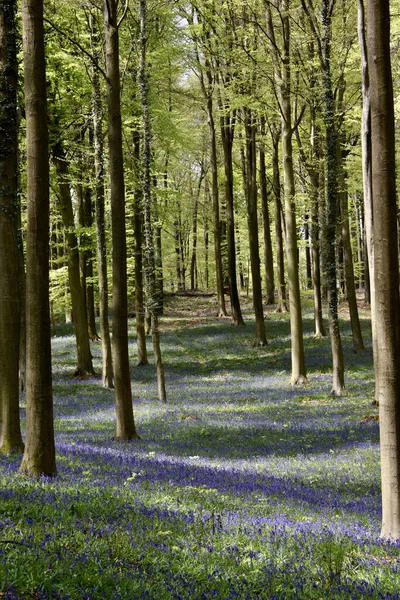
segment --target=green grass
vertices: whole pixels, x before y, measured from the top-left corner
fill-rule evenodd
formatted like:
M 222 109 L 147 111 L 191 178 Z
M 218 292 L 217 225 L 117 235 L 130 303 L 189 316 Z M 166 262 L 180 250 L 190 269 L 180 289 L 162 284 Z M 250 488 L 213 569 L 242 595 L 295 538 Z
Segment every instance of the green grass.
M 114 391 L 102 388 L 99 378 L 87 380 L 74 379 L 75 343 L 71 326 L 58 326 L 53 341 L 54 400 L 58 477 L 36 481 L 18 474 L 20 456 L 0 457 L 0 598 L 124 599 L 151 598 L 156 600 L 216 598 L 265 599 L 399 599 L 400 546 L 380 540 L 380 504 L 379 434 L 375 408 L 370 406 L 374 395 L 370 327 L 365 310 L 361 317 L 367 349 L 362 355 L 353 353 L 349 324 L 343 309 L 342 327 L 348 395 L 340 398 L 331 397 L 331 359 L 328 339 L 314 339 L 310 307 L 306 304 L 304 320 L 308 385 L 293 389 L 290 385 L 290 318 L 267 309 L 266 325 L 269 343 L 266 348 L 254 348 L 255 331 L 248 299 L 242 298 L 247 326 L 235 329 L 228 319 L 215 319 L 215 298 L 169 298 L 161 324 L 168 402 L 162 406 L 157 400 L 154 366 L 136 367 L 134 322 L 130 323 L 130 347 L 135 418 L 142 440 L 132 443 L 114 442 Z M 96 369 L 100 372 L 100 344 L 91 345 Z

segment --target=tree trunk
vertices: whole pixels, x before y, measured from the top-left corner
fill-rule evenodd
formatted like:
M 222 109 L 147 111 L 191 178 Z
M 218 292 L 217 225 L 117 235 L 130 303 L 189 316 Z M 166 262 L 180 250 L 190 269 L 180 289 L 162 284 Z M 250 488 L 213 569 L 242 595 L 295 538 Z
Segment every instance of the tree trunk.
M 372 184 L 372 157 L 370 84 L 366 38 L 364 5 L 363 0 L 359 0 L 358 19 L 358 32 L 361 54 L 362 80 L 362 121 L 361 134 L 363 181 L 364 211 L 365 235 L 365 243 L 367 251 L 367 263 L 365 267 L 368 271 L 368 285 L 369 298 L 371 306 L 371 320 L 373 347 L 373 354 L 376 355 L 377 351 L 376 344 L 375 301 L 374 246 L 373 207 Z M 378 399 L 378 390 L 376 384 L 376 399 Z
M 112 337 L 116 414 L 116 432 L 115 436 L 117 440 L 130 440 L 139 437 L 136 430 L 133 412 L 128 345 L 128 328 L 126 252 L 125 199 L 125 194 L 120 97 L 119 42 L 117 16 L 117 0 L 104 0 L 104 14 L 106 51 L 109 159 L 109 165 L 111 185 L 111 210 L 113 285 L 113 308 Z
M 262 213 L 263 229 L 264 254 L 265 276 L 265 285 L 266 303 L 269 305 L 275 303 L 275 297 L 274 295 L 275 289 L 272 246 L 271 235 L 269 210 L 268 205 L 268 194 L 266 176 L 265 153 L 264 146 L 262 143 L 259 150 L 260 164 L 260 192 Z M 265 118 L 261 116 L 261 135 L 265 135 Z
M 16 21 L 15 16 L 16 4 L 14 0 L 3 1 L 0 10 L 0 129 L 2 136 L 2 142 L 0 150 L 0 292 L 0 452 L 5 454 L 23 450 L 23 444 L 20 427 L 19 406 L 19 369 L 21 292 L 19 263 L 20 257 L 18 238 L 18 225 L 19 213 L 17 192 L 18 178 L 18 130 L 17 107 L 17 83 L 18 73 L 16 43 Z
M 306 265 L 306 283 L 307 289 L 312 289 L 312 271 L 311 262 L 310 239 L 309 214 L 305 214 L 304 217 L 304 235 L 305 243 Z
M 64 150 L 60 141 L 53 146 L 53 158 L 57 173 L 59 192 L 59 205 L 65 232 L 67 247 L 68 265 L 69 285 L 70 289 L 76 339 L 77 355 L 77 367 L 75 371 L 75 375 L 86 376 L 94 375 L 90 346 L 87 323 L 85 299 L 81 282 L 78 243 L 75 228 L 70 186 L 68 165 Z
M 107 248 L 105 228 L 105 200 L 104 177 L 104 140 L 102 126 L 102 118 L 103 110 L 99 74 L 96 68 L 92 70 L 92 102 L 94 157 L 95 179 L 95 211 L 99 289 L 100 332 L 102 356 L 102 383 L 103 387 L 113 388 L 113 372 L 109 318 L 108 280 L 107 265 Z M 92 34 L 93 38 L 92 51 L 96 57 L 99 52 L 99 34 L 92 18 Z
M 202 182 L 205 176 L 204 169 L 204 165 L 202 160 L 201 163 L 201 168 L 199 178 L 198 187 L 195 195 L 193 211 L 192 226 L 192 251 L 190 272 L 191 284 L 191 290 L 195 290 L 198 289 L 197 255 L 198 215 L 198 211 Z
M 338 138 L 337 125 L 335 121 L 335 104 L 333 92 L 330 65 L 331 37 L 331 9 L 330 0 L 323 0 L 322 15 L 323 90 L 324 106 L 324 117 L 326 141 L 326 197 L 323 248 L 324 266 L 328 291 L 328 308 L 333 368 L 333 374 L 332 393 L 339 396 L 345 392 L 344 381 L 344 364 L 339 325 L 338 310 L 336 255 L 337 238 L 336 233 L 338 213 L 338 177 L 339 173 L 338 164 Z
M 157 304 L 156 308 L 158 315 L 162 315 L 164 312 L 164 277 L 163 273 L 162 250 L 162 228 L 160 223 L 158 202 L 156 197 L 154 204 L 155 220 L 156 220 L 154 236 L 155 252 L 156 283 L 156 298 Z
M 94 298 L 93 273 L 93 254 L 91 246 L 92 240 L 89 231 L 93 224 L 91 188 L 87 181 L 85 186 L 81 181 L 78 194 L 79 200 L 79 226 L 82 232 L 79 241 L 81 249 L 80 253 L 81 273 L 81 280 L 85 301 L 89 339 L 95 341 L 99 339 L 96 329 Z M 83 165 L 83 169 L 90 172 L 91 168 L 87 163 Z M 84 171 L 80 175 L 84 180 Z
M 263 346 L 267 343 L 264 318 L 260 269 L 257 204 L 256 160 L 256 150 L 255 125 L 252 121 L 252 114 L 249 109 L 245 109 L 246 149 L 246 169 L 247 173 L 246 182 L 246 192 L 248 223 L 250 255 L 253 292 L 253 305 L 255 314 L 256 328 L 256 345 Z
M 279 151 L 280 129 L 272 129 L 273 147 L 272 165 L 273 169 L 273 184 L 275 221 L 275 233 L 277 272 L 277 276 L 278 284 L 277 288 L 278 294 L 278 301 L 276 311 L 285 313 L 288 311 L 286 299 L 286 290 L 284 264 L 284 253 L 282 229 L 281 189 L 279 163 Z
M 323 320 L 322 309 L 321 277 L 320 242 L 320 227 L 319 184 L 319 173 L 315 172 L 311 180 L 311 196 L 312 214 L 311 235 L 312 247 L 311 245 L 312 255 L 312 273 L 313 287 L 314 309 L 314 319 L 315 335 L 318 337 L 324 337 L 326 334 Z
M 364 352 L 364 347 L 358 311 L 355 284 L 350 232 L 348 209 L 348 193 L 343 168 L 342 166 L 340 177 L 341 188 L 340 193 L 341 220 L 342 226 L 342 236 L 344 255 L 344 264 L 346 283 L 347 297 L 349 308 L 351 325 L 354 351 L 359 352 Z
M 283 162 L 284 188 L 285 237 L 289 291 L 292 371 L 291 381 L 293 385 L 301 384 L 307 381 L 305 365 L 302 317 L 298 265 L 297 232 L 295 206 L 295 192 L 292 143 L 293 133 L 291 107 L 290 37 L 289 0 L 280 0 L 279 4 L 280 18 L 282 26 L 282 47 L 279 54 L 275 41 L 275 35 L 270 8 L 268 5 L 267 14 L 268 27 L 274 64 L 275 77 L 281 113 L 282 160 Z
M 227 315 L 225 301 L 222 262 L 219 200 L 218 168 L 217 155 L 216 133 L 213 110 L 212 91 L 212 78 L 211 73 L 208 69 L 207 73 L 208 83 L 208 90 L 206 95 L 207 103 L 207 118 L 210 136 L 210 149 L 211 153 L 210 157 L 211 167 L 212 191 L 212 206 L 213 222 L 214 244 L 214 251 L 216 275 L 216 281 L 218 308 L 218 317 L 222 317 Z
M 53 416 L 53 403 L 51 357 L 49 289 L 49 155 L 47 121 L 45 59 L 44 48 L 43 13 L 43 0 L 23 0 L 22 6 L 25 106 L 26 113 L 27 177 L 26 299 L 27 356 L 26 391 L 26 440 L 24 453 L 21 465 L 21 471 L 30 474 L 52 476 L 56 474 Z
M 400 540 L 400 326 L 399 271 L 397 221 L 395 155 L 395 128 L 391 66 L 389 0 L 369 0 L 368 5 L 367 21 L 368 61 L 370 78 L 372 161 L 372 186 L 374 239 L 379 240 L 374 249 L 374 269 L 375 297 L 374 308 L 376 323 L 375 333 L 376 339 L 375 371 L 379 403 L 382 490 L 382 537 L 392 540 Z
M 134 206 L 134 240 L 135 244 L 134 248 L 135 258 L 135 302 L 136 324 L 137 339 L 138 365 L 141 366 L 148 364 L 145 325 L 145 312 L 143 282 L 143 226 L 142 197 L 142 191 L 140 171 L 141 167 L 140 158 L 140 133 L 137 129 L 134 133 L 133 142 L 134 171 L 135 175 Z
M 156 296 L 156 280 L 151 211 L 151 184 L 150 173 L 151 139 L 150 119 L 148 101 L 148 91 L 146 57 L 147 31 L 147 0 L 140 0 L 139 7 L 140 33 L 140 49 L 138 81 L 142 107 L 143 129 L 143 196 L 144 230 L 145 243 L 144 248 L 144 264 L 148 289 L 147 299 L 148 305 L 148 312 L 151 316 L 151 329 L 157 376 L 158 397 L 161 402 L 166 402 L 165 379 L 161 353 Z
M 244 321 L 242 316 L 238 291 L 237 286 L 236 259 L 235 234 L 234 209 L 233 186 L 233 172 L 232 153 L 235 117 L 231 115 L 226 115 L 221 117 L 221 135 L 224 154 L 225 186 L 227 229 L 228 268 L 231 305 L 233 324 L 237 326 L 244 325 Z

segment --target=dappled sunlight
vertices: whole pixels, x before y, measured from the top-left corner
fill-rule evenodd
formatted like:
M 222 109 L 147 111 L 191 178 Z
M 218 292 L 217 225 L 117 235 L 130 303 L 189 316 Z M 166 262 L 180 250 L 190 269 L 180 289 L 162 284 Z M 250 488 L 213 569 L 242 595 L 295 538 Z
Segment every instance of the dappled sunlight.
M 145 597 L 160 599 L 159 590 L 180 589 L 180 598 L 196 598 L 196 589 L 219 598 L 268 598 L 262 591 L 278 585 L 289 600 L 293 586 L 303 591 L 297 596 L 308 600 L 310 591 L 332 551 L 346 557 L 346 575 L 336 586 L 338 598 L 376 598 L 375 576 L 393 600 L 396 596 L 400 549 L 379 540 L 381 511 L 378 424 L 370 400 L 374 389 L 370 352 L 356 358 L 348 373 L 350 395 L 342 398 L 331 397 L 330 352 L 327 342 L 308 336 L 306 352 L 310 358 L 309 383 L 299 388 L 290 386 L 287 320 L 271 314 L 270 329 L 276 334 L 265 349 L 252 347 L 253 321 L 240 331 L 223 320 L 167 332 L 162 340 L 167 384 L 168 404 L 158 403 L 154 366 L 131 367 L 134 416 L 141 440 L 123 443 L 114 441 L 115 411 L 113 390 L 102 388 L 98 378 L 80 379 L 70 375 L 75 351 L 72 337 L 54 338 L 54 407 L 58 478 L 35 481 L 19 475 L 19 457 L 0 458 L 3 483 L 0 492 L 0 517 L 4 536 L 40 549 L 30 557 L 16 549 L 20 560 L 41 564 L 41 580 L 46 589 L 56 589 L 61 567 L 78 575 L 74 598 L 81 598 L 82 585 L 91 597 L 114 598 L 108 582 L 117 580 L 122 598 Z M 94 364 L 99 364 L 100 346 L 93 343 Z M 131 357 L 135 350 L 132 337 Z

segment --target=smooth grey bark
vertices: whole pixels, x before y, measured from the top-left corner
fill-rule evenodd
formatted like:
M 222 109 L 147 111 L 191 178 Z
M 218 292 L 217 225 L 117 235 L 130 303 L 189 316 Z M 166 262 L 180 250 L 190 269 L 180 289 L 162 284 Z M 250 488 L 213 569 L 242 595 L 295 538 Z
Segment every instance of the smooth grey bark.
M 13 451 L 22 451 L 24 447 L 21 434 L 19 411 L 19 362 L 21 319 L 20 253 L 18 236 L 19 212 L 17 192 L 18 184 L 18 139 L 17 90 L 18 68 L 17 64 L 15 0 L 7 0 L 0 5 L 0 129 L 2 136 L 0 151 L 0 305 L 0 453 L 7 454 Z
M 103 10 L 105 30 L 106 48 L 107 97 L 108 115 L 109 166 L 111 186 L 111 219 L 112 241 L 113 290 L 112 323 L 112 342 L 116 411 L 116 430 L 115 439 L 120 440 L 129 440 L 139 438 L 134 421 L 128 347 L 128 319 L 126 253 L 125 196 L 124 167 L 123 160 L 120 85 L 118 20 L 117 16 L 118 0 L 104 0 Z
M 393 87 L 391 67 L 389 0 L 369 0 L 367 14 L 367 28 L 368 62 L 370 81 L 372 160 L 373 238 L 380 241 L 374 245 L 375 323 L 376 353 L 374 357 L 375 373 L 379 403 L 381 465 L 382 497 L 382 537 L 391 540 L 400 540 L 400 314 L 398 240 L 397 225 L 395 139 L 395 125 L 393 101 Z
M 53 417 L 53 404 L 51 358 L 51 333 L 49 295 L 49 155 L 43 19 L 43 0 L 22 0 L 22 12 L 26 130 L 27 158 L 27 226 L 26 249 L 26 327 L 27 335 L 26 407 L 26 439 L 24 453 L 20 468 L 22 472 L 38 476 L 42 475 L 51 476 L 56 475 L 56 468 Z

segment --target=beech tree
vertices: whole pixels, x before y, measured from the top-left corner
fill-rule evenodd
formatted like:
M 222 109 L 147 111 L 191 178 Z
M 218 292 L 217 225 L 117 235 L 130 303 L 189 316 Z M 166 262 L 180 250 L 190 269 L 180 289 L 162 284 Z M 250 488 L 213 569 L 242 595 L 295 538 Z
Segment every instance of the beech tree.
M 103 105 L 100 82 L 100 75 L 96 65 L 92 65 L 92 109 L 93 131 L 94 159 L 95 201 L 95 212 L 99 289 L 100 334 L 102 351 L 102 383 L 104 387 L 113 387 L 112 357 L 109 321 L 108 276 L 107 263 L 107 252 L 105 218 L 105 191 L 104 158 L 104 141 L 102 121 L 103 113 Z M 95 60 L 99 60 L 100 35 L 94 15 L 92 10 L 89 15 L 89 22 L 91 26 L 91 48 Z
M 0 148 L 0 294 L 0 451 L 7 454 L 14 450 L 23 450 L 23 445 L 20 428 L 19 409 L 19 348 L 21 297 L 18 239 L 18 200 L 17 196 L 18 162 L 17 79 L 18 75 L 16 37 L 16 0 L 4 0 L 0 6 L 0 130 L 2 134 L 2 142 Z
M 293 165 L 293 148 L 292 141 L 294 130 L 292 119 L 291 90 L 290 48 L 291 34 L 289 8 L 290 4 L 289 0 L 279 0 L 277 7 L 281 25 L 280 30 L 281 46 L 277 46 L 277 38 L 271 9 L 268 2 L 266 9 L 267 27 L 274 69 L 274 74 L 281 115 L 281 133 L 284 189 L 285 237 L 289 290 L 291 336 L 292 384 L 301 384 L 307 381 L 305 364 L 302 317 L 297 250 L 297 237 L 295 203 L 295 183 Z
M 56 472 L 54 437 L 50 329 L 49 284 L 49 152 L 47 118 L 46 83 L 43 20 L 43 0 L 22 0 L 22 10 L 26 128 L 27 158 L 27 229 L 26 252 L 26 321 L 27 343 L 26 392 L 26 443 L 20 471 L 37 475 L 53 476 Z
M 128 325 L 126 251 L 125 194 L 120 94 L 119 35 L 118 31 L 120 23 L 119 18 L 123 17 L 125 13 L 118 13 L 121 6 L 118 0 L 104 0 L 103 8 L 106 44 L 106 62 L 108 118 L 109 166 L 111 185 L 112 256 L 113 276 L 113 306 L 112 339 L 116 413 L 116 440 L 130 440 L 139 437 L 136 430 L 133 412 L 128 346 Z
M 90 376 L 94 374 L 91 354 L 86 312 L 85 297 L 80 275 L 80 268 L 78 242 L 75 230 L 74 217 L 69 176 L 69 163 L 61 139 L 58 139 L 53 148 L 53 158 L 57 172 L 59 192 L 59 206 L 65 230 L 69 281 L 75 330 L 77 353 L 77 367 L 75 371 L 75 375 Z
M 143 132 L 143 205 L 144 227 L 144 266 L 147 283 L 147 309 L 151 319 L 151 330 L 156 368 L 158 392 L 158 397 L 161 402 L 166 402 L 165 378 L 160 345 L 160 337 L 158 324 L 156 279 L 154 249 L 154 241 L 151 212 L 151 186 L 150 167 L 151 145 L 151 134 L 148 98 L 148 77 L 146 59 L 147 33 L 147 0 L 140 0 L 139 5 L 140 37 L 140 53 L 138 79 L 142 108 Z
M 375 295 L 374 309 L 376 346 L 374 360 L 380 423 L 381 472 L 382 486 L 382 537 L 394 540 L 400 540 L 400 320 L 399 269 L 396 196 L 395 129 L 390 43 L 390 23 L 389 0 L 369 0 L 367 12 L 367 45 L 370 88 L 372 158 L 372 194 L 374 239 L 379 240 L 374 246 L 374 273 Z

